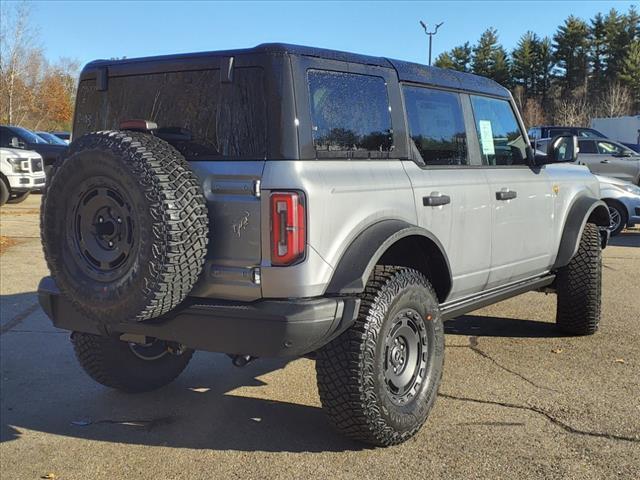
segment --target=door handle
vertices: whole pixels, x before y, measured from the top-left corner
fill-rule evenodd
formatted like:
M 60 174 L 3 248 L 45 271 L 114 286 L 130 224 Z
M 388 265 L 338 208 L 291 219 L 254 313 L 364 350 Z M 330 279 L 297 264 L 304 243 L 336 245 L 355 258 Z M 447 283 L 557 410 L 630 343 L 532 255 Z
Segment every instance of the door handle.
M 423 197 L 423 206 L 440 206 L 448 204 L 451 202 L 450 196 L 436 193 L 435 192 L 428 196 Z
M 502 190 L 497 192 L 496 193 L 496 199 L 502 201 L 514 199 L 518 196 L 516 191 L 508 190 Z
M 608 159 L 603 159 L 605 160 L 601 160 L 600 163 L 605 164 L 609 164 L 610 162 L 610 160 Z

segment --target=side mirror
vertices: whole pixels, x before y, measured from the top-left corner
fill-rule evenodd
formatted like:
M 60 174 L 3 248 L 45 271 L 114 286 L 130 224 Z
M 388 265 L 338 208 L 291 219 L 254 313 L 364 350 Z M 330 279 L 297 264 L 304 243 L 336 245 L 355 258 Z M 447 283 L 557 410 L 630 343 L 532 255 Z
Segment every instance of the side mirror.
M 576 162 L 578 155 L 578 143 L 577 136 L 573 135 L 565 134 L 556 136 L 549 142 L 547 149 L 546 155 L 542 154 L 535 155 L 536 164 L 539 165 L 554 163 Z

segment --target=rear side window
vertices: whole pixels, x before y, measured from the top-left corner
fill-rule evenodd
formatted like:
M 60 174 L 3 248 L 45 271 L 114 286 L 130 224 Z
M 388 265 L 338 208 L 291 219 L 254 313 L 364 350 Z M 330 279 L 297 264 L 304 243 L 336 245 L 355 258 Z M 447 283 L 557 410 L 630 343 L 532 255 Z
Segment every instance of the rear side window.
M 386 83 L 382 77 L 328 71 L 308 70 L 308 76 L 313 140 L 318 158 L 333 158 L 337 157 L 356 158 L 388 158 L 393 146 L 390 110 Z
M 484 165 L 497 166 L 521 165 L 526 163 L 526 141 L 523 136 L 513 110 L 509 102 L 497 99 L 472 95 L 471 98 L 478 136 L 480 143 L 482 160 Z
M 573 135 L 575 134 L 575 130 L 571 129 L 550 129 L 549 132 L 549 137 L 553 137 L 563 135 Z
M 82 81 L 79 86 L 74 129 L 74 137 L 93 131 L 118 129 L 121 121 L 129 119 L 142 119 L 154 121 L 159 127 L 158 133 L 191 160 L 199 157 L 244 158 L 264 159 L 266 155 L 267 145 L 266 127 L 267 123 L 263 73 L 261 67 L 234 68 L 232 83 L 221 83 L 219 69 L 210 70 L 158 73 L 109 78 L 107 91 L 96 91 L 94 79 Z
M 595 154 L 598 153 L 596 146 L 594 141 L 583 140 L 579 140 L 578 143 L 579 149 L 579 153 L 591 154 Z
M 579 137 L 592 138 L 601 138 L 605 136 L 596 131 L 592 129 L 578 129 Z
M 420 87 L 404 86 L 403 89 L 411 139 L 412 143 L 411 148 L 420 155 L 425 165 L 468 165 L 467 140 L 462 109 L 459 94 Z

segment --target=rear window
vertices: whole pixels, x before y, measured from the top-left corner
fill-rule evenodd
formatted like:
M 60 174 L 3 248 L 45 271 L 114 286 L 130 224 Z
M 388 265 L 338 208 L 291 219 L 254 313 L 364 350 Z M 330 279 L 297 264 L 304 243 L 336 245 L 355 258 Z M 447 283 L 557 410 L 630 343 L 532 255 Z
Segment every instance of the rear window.
M 421 158 L 426 165 L 468 165 L 467 144 L 467 139 L 459 93 L 440 91 L 426 88 L 405 86 L 403 89 L 412 144 L 411 146 Z
M 80 82 L 74 128 L 74 138 L 91 131 L 118 129 L 120 122 L 129 119 L 141 119 L 153 121 L 158 125 L 159 136 L 166 139 L 189 159 L 206 158 L 265 158 L 267 150 L 267 122 L 263 72 L 260 67 L 234 68 L 232 83 L 221 83 L 219 70 L 209 70 L 159 73 L 109 78 L 107 91 L 96 91 L 94 79 Z
M 331 71 L 309 70 L 308 75 L 313 140 L 318 158 L 388 158 L 393 147 L 390 110 L 386 82 L 380 77 Z

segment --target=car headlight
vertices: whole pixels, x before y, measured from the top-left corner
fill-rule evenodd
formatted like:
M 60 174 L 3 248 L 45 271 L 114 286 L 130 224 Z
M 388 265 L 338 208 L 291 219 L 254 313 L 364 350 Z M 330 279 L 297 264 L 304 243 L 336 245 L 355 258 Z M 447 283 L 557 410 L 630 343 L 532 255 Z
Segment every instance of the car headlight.
M 13 173 L 28 173 L 29 171 L 28 160 L 17 158 L 7 158 L 6 160 L 10 163 L 12 167 Z
M 627 193 L 629 193 L 640 196 L 640 187 L 636 186 L 632 184 L 627 184 L 629 185 L 613 185 L 614 187 Z

